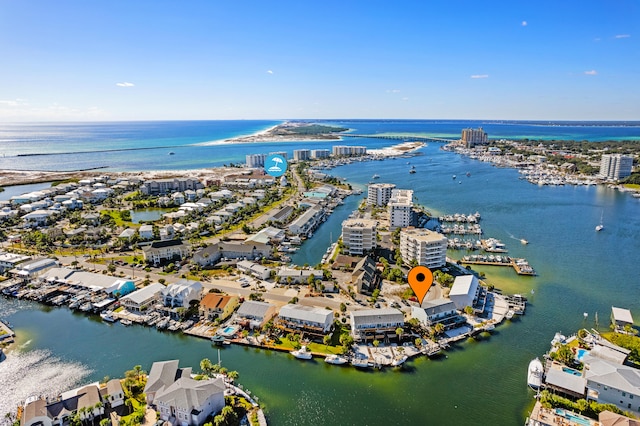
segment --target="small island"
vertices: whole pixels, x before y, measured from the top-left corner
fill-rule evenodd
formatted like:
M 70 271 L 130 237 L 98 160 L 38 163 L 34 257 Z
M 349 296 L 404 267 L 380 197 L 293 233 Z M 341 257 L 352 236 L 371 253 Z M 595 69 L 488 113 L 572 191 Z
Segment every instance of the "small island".
M 337 140 L 341 139 L 338 133 L 347 131 L 350 129 L 304 122 L 286 122 L 261 132 L 251 135 L 228 139 L 224 142 L 244 143 L 251 142 L 270 142 L 324 140 Z

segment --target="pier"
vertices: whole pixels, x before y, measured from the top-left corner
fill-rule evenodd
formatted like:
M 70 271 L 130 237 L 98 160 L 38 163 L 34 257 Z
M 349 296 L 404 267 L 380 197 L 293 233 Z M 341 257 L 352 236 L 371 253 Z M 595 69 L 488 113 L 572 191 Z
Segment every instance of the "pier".
M 462 264 L 491 265 L 489 266 L 512 266 L 518 275 L 526 275 L 533 276 L 537 275 L 535 271 L 524 258 L 511 258 L 507 256 L 486 256 L 479 255 L 477 256 L 466 256 L 458 262 Z M 493 259 L 489 258 L 493 257 Z
M 451 139 L 432 137 L 419 136 L 397 135 L 380 135 L 350 134 L 342 134 L 341 132 L 340 137 L 365 138 L 383 139 L 394 140 L 399 140 L 409 142 L 413 141 L 426 142 L 431 142 L 446 143 L 457 142 L 459 139 Z

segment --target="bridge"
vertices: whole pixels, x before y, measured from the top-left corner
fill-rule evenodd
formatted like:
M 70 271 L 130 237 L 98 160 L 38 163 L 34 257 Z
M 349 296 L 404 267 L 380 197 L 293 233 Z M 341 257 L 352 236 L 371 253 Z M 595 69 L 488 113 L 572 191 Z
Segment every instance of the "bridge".
M 384 139 L 393 140 L 401 140 L 407 142 L 419 141 L 420 142 L 432 142 L 447 143 L 456 142 L 460 139 L 451 139 L 432 137 L 419 136 L 397 135 L 382 135 L 348 134 L 340 134 L 341 137 L 364 138 Z

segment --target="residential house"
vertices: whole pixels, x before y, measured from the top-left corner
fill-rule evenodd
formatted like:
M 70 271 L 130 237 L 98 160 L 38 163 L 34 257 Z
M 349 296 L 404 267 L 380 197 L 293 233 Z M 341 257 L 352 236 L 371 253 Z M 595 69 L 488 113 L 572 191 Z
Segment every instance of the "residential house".
M 165 286 L 159 283 L 154 283 L 135 291 L 120 299 L 121 305 L 131 312 L 141 312 L 145 310 L 151 305 L 160 301 Z
M 18 264 L 25 262 L 32 258 L 29 256 L 12 253 L 4 252 L 0 252 L 0 274 L 4 274 L 5 270 L 10 270 L 17 267 Z
M 231 259 L 246 259 L 257 260 L 261 258 L 271 258 L 272 245 L 256 243 L 231 241 L 220 241 L 204 248 L 196 252 L 193 257 L 193 261 L 204 267 L 209 267 L 218 263 L 222 258 Z
M 164 306 L 174 308 L 182 307 L 183 308 L 189 308 L 191 302 L 200 300 L 203 288 L 202 282 L 196 281 L 191 281 L 186 279 L 182 279 L 176 283 L 167 285 L 161 292 Z
M 247 322 L 250 329 L 256 328 L 260 329 L 268 322 L 276 316 L 276 306 L 265 302 L 247 300 L 242 303 L 236 314 L 236 321 L 240 323 Z
M 455 304 L 449 299 L 441 298 L 436 300 L 424 301 L 420 307 L 414 306 L 412 307 L 411 312 L 412 318 L 417 318 L 425 327 L 432 327 L 439 323 L 443 324 L 446 330 L 453 328 L 465 322 L 465 320 L 459 313 Z
M 237 262 L 237 269 L 242 272 L 260 279 L 265 280 L 270 277 L 271 269 L 256 263 L 246 260 Z
M 456 277 L 449 293 L 449 297 L 455 305 L 457 309 L 462 311 L 467 306 L 472 306 L 477 299 L 480 289 L 479 280 L 473 275 L 465 275 Z
M 317 335 L 323 335 L 328 332 L 333 320 L 333 311 L 327 309 L 309 306 L 294 304 L 287 304 L 281 308 L 277 318 L 278 325 L 286 330 L 296 331 L 298 330 Z
M 75 413 L 79 413 L 81 421 L 91 422 L 104 414 L 104 407 L 97 384 L 93 384 L 63 393 L 60 397 L 50 402 L 44 399 L 29 399 L 25 405 L 21 421 L 21 426 L 44 426 L 63 425 L 68 423 Z
M 239 304 L 239 300 L 237 296 L 224 295 L 217 293 L 207 293 L 202 299 L 200 303 L 200 315 L 210 321 L 217 319 L 223 320 L 229 317 L 234 311 Z
M 48 222 L 51 217 L 56 213 L 52 210 L 36 210 L 26 214 L 22 217 L 25 223 L 25 227 L 32 227 L 45 226 Z
M 153 227 L 152 225 L 145 224 L 147 225 L 141 225 L 139 229 L 138 230 L 140 239 L 143 240 L 150 240 L 154 238 L 154 234 Z
M 317 205 L 310 208 L 306 211 L 299 217 L 291 223 L 288 227 L 289 232 L 295 235 L 308 234 L 312 232 L 319 224 L 324 217 L 325 212 L 322 206 Z
M 107 382 L 105 387 L 100 389 L 102 398 L 106 402 L 108 402 L 111 408 L 115 408 L 124 404 L 124 399 L 125 397 L 121 382 L 119 379 L 112 379 Z
M 377 268 L 375 262 L 371 256 L 365 256 L 355 265 L 351 278 L 351 283 L 357 288 L 357 292 L 362 294 L 371 295 L 375 289 L 379 288 L 382 281 L 382 277 L 380 272 Z
M 142 249 L 145 261 L 149 264 L 153 264 L 154 266 L 158 266 L 167 263 L 181 261 L 188 253 L 190 247 L 179 239 L 174 240 L 160 241 L 155 241 L 150 245 L 146 246 Z
M 277 270 L 276 276 L 278 277 L 280 283 L 287 284 L 306 284 L 311 276 L 313 276 L 314 280 L 323 280 L 323 270 L 303 269 L 301 270 L 282 267 Z
M 386 341 L 392 338 L 397 338 L 396 329 L 404 326 L 404 314 L 400 310 L 392 308 L 384 309 L 368 309 L 355 311 L 351 311 L 350 316 L 350 321 L 352 333 L 355 340 L 368 340 L 366 339 Z

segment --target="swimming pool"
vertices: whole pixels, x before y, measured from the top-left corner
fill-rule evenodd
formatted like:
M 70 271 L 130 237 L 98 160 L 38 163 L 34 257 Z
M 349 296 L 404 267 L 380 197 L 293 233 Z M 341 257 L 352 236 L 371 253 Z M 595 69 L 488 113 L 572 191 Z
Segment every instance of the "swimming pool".
M 217 334 L 225 337 L 229 337 L 234 335 L 239 329 L 240 328 L 236 325 L 232 325 L 228 326 L 224 327 L 226 328 L 220 329 L 217 333 Z
M 234 332 L 235 329 L 232 327 L 229 326 L 224 329 L 223 328 L 223 333 L 228 334 Z
M 571 374 L 577 376 L 582 376 L 582 374 L 580 371 L 566 367 L 562 367 L 562 371 L 566 373 Z
M 591 420 L 585 417 L 563 410 L 565 409 L 555 408 L 555 414 L 559 416 L 567 419 L 577 424 L 587 426 L 593 425 L 592 424 Z
M 583 359 L 585 355 L 589 353 L 589 351 L 585 349 L 578 349 L 576 355 L 576 360 L 580 361 L 578 362 L 583 362 Z

